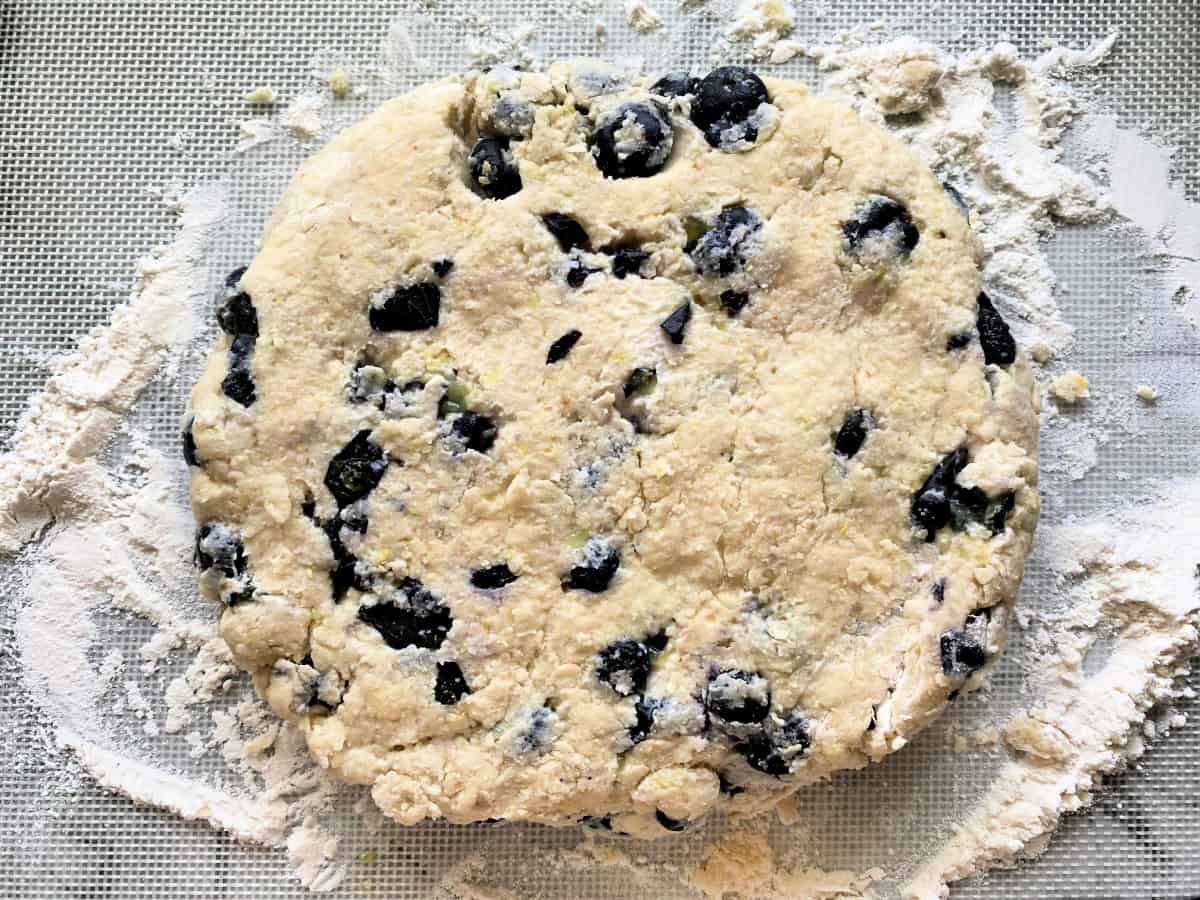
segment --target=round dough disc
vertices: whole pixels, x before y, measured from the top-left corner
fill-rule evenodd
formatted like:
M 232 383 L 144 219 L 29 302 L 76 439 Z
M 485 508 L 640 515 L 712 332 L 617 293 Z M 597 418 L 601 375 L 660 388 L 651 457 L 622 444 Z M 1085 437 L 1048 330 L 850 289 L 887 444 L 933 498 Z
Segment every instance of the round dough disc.
M 1035 392 L 1028 365 L 980 283 L 968 213 L 898 139 L 795 83 L 729 70 L 652 86 L 592 66 L 556 64 L 543 74 L 502 71 L 430 84 L 387 103 L 303 164 L 272 216 L 253 264 L 231 276 L 217 315 L 223 330 L 195 391 L 186 434 L 203 590 L 224 603 L 220 632 L 274 710 L 300 726 L 316 759 L 342 778 L 370 786 L 382 810 L 399 821 L 515 819 L 563 825 L 583 820 L 646 836 L 674 831 L 719 805 L 733 812 L 763 810 L 806 783 L 896 751 L 962 691 L 974 688 L 1000 648 L 1037 517 Z

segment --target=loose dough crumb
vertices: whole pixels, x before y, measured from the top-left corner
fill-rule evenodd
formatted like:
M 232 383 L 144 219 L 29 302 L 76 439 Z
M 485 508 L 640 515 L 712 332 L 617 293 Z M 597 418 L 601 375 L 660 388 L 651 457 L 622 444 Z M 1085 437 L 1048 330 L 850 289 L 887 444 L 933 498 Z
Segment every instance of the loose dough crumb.
M 338 67 L 331 72 L 328 77 L 328 81 L 330 89 L 334 96 L 339 98 L 343 98 L 349 95 L 352 89 L 352 82 L 351 78 L 344 68 Z
M 1156 404 L 1160 396 L 1157 390 L 1152 386 L 1143 383 L 1136 388 L 1136 395 L 1138 399 L 1147 404 Z
M 1051 347 L 1043 342 L 1037 342 L 1030 349 L 1030 354 L 1034 361 L 1043 365 L 1050 361 L 1053 356 L 1053 351 Z
M 628 0 L 624 8 L 626 21 L 630 28 L 643 34 L 655 31 L 662 27 L 663 19 L 641 0 Z
M 1069 371 L 1055 378 L 1051 385 L 1051 393 L 1056 400 L 1068 404 L 1075 404 L 1089 397 L 1089 380 L 1076 370 Z
M 274 104 L 277 98 L 277 94 L 274 89 L 268 86 L 259 86 L 245 93 L 244 99 L 247 103 L 259 105 L 269 105 Z

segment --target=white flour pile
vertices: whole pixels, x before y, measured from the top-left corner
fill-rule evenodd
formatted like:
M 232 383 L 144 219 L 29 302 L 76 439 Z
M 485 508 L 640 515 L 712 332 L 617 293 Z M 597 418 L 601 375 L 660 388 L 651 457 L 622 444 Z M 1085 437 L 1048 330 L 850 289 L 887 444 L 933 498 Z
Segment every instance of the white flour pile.
M 0 550 L 21 556 L 16 641 L 27 685 L 62 744 L 106 787 L 254 841 L 285 848 L 302 883 L 316 890 L 336 887 L 387 826 L 357 791 L 331 783 L 310 763 L 299 735 L 252 697 L 214 629 L 215 613 L 196 598 L 190 568 L 192 530 L 182 461 L 153 450 L 128 417 L 141 390 L 156 380 L 177 380 L 176 360 L 194 346 L 208 309 L 206 252 L 225 214 L 222 189 L 208 185 L 181 197 L 177 238 L 139 262 L 136 295 L 60 364 L 23 420 L 0 469 Z M 649 894 L 685 885 L 710 898 L 726 893 L 778 897 L 944 896 L 947 883 L 1041 850 L 1062 814 L 1086 803 L 1099 778 L 1142 753 L 1146 713 L 1178 696 L 1179 678 L 1197 646 L 1195 548 L 1200 546 L 1200 481 L 1164 486 L 1161 496 L 1086 519 L 1043 525 L 1037 554 L 1055 586 L 1019 617 L 1028 648 L 1022 665 L 1031 676 L 1017 707 L 999 724 L 1006 753 L 981 801 L 961 813 L 951 837 L 902 874 L 883 851 L 851 870 L 823 871 L 804 859 L 802 837 L 813 828 L 801 803 L 782 811 L 790 829 L 731 829 L 684 866 L 658 863 L 651 848 L 622 851 L 588 839 L 530 869 L 568 876 L 580 867 L 611 866 Z M 778 62 L 804 55 L 820 63 L 827 93 L 840 94 L 864 116 L 896 128 L 965 201 L 985 249 L 984 280 L 1021 341 L 1047 363 L 1046 383 L 1073 348 L 1073 330 L 1060 311 L 1042 241 L 1062 226 L 1113 221 L 1163 264 L 1162 295 L 1142 298 L 1200 325 L 1200 306 L 1188 286 L 1200 283 L 1200 210 L 1169 182 L 1166 152 L 1102 114 L 1089 113 L 1076 129 L 1087 147 L 1087 172 L 1062 163 L 1063 132 L 1080 111 L 1064 77 L 1102 65 L 1114 39 L 1084 51 L 1053 50 L 1030 62 L 1006 44 L 954 57 L 911 39 L 871 46 L 857 33 L 824 47 L 789 41 L 796 13 L 789 2 L 747 0 L 728 33 L 729 40 L 751 42 L 755 56 Z M 1047 472 L 1078 479 L 1088 471 L 1122 407 L 1115 403 L 1085 421 L 1048 410 L 1042 457 Z M 496 885 L 492 860 L 512 849 L 477 829 L 476 853 L 445 873 L 443 893 L 458 897 L 518 896 L 521 885 Z M 245 131 L 244 145 L 290 132 L 307 139 L 322 130 L 320 98 L 302 97 Z M 474 53 L 482 60 L 526 53 L 527 38 L 476 21 Z M 217 777 L 177 768 L 155 753 L 161 739 L 225 762 Z M 116 641 L 109 620 L 115 611 L 141 619 L 145 639 Z M 654 7 L 632 2 L 626 7 L 633 27 L 656 30 Z M 147 698 L 146 676 L 172 671 L 164 696 Z M 1153 387 L 1165 410 L 1178 392 L 1165 380 Z M 1011 116 L 997 113 L 1000 92 L 1013 98 Z M 783 832 L 799 847 L 773 850 Z M 1088 653 L 1103 634 L 1106 657 Z

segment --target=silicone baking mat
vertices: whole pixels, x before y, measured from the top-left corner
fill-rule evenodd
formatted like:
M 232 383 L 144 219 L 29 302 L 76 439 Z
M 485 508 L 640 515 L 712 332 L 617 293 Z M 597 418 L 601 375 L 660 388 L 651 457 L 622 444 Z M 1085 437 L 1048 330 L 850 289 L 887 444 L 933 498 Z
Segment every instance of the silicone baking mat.
M 28 396 L 43 383 L 51 361 L 127 297 L 134 259 L 172 234 L 173 222 L 153 188 L 223 179 L 233 208 L 214 253 L 214 279 L 252 256 L 256 235 L 294 166 L 318 145 L 278 139 L 245 154 L 233 153 L 247 89 L 266 83 L 287 99 L 314 88 L 335 63 L 349 67 L 368 95 L 326 108 L 324 137 L 407 86 L 470 67 L 466 34 L 534 26 L 533 46 L 544 61 L 575 56 L 646 60 L 649 70 L 712 65 L 714 39 L 727 23 L 729 4 L 715 0 L 686 8 L 676 0 L 651 1 L 666 27 L 647 37 L 626 27 L 621 5 L 585 0 L 391 3 L 123 0 L 0 0 L 0 440 L 9 437 Z M 40 724 L 20 683 L 18 661 L 0 652 L 0 895 L 18 897 L 290 897 L 303 895 L 281 853 L 242 845 L 217 831 L 130 803 L 64 773 L 61 757 L 37 752 Z M 1146 128 L 1179 148 L 1175 171 L 1193 200 L 1200 191 L 1200 14 L 1195 1 L 1093 0 L 1089 2 L 869 0 L 800 3 L 795 38 L 805 42 L 876 22 L 876 39 L 909 33 L 955 52 L 1008 39 L 1029 56 L 1052 43 L 1083 47 L 1118 30 L 1120 43 L 1093 90 L 1124 127 Z M 1111 779 L 1090 811 L 1067 819 L 1040 861 L 954 890 L 961 898 L 1186 898 L 1200 896 L 1200 705 L 1193 699 L 1179 707 L 1192 716 L 1128 773 Z M 825 829 L 808 837 L 821 866 L 859 865 L 872 846 L 910 857 L 948 831 L 947 810 L 979 794 L 989 774 L 946 756 L 945 722 L 887 763 L 806 792 L 805 805 L 824 812 Z M 1079 339 L 1070 361 L 1102 388 L 1130 391 L 1148 364 L 1196 388 L 1196 333 L 1181 324 L 1130 330 L 1140 285 L 1152 267 L 1099 231 L 1076 229 L 1063 232 L 1049 247 L 1065 312 Z M 625 898 L 644 892 L 626 872 L 603 869 L 539 874 L 539 851 L 573 845 L 574 833 L 514 826 L 488 830 L 432 825 L 362 836 L 375 861 L 354 867 L 335 897 L 430 897 L 444 870 L 486 836 L 496 880 L 536 897 Z M 1082 481 L 1049 475 L 1054 516 L 1106 509 L 1119 492 L 1138 497 L 1170 476 L 1195 473 L 1200 419 L 1176 414 L 1115 435 L 1102 446 L 1096 468 Z M 176 453 L 183 383 L 152 386 L 134 414 L 159 447 Z M 701 841 L 692 835 L 636 850 L 652 862 L 694 862 Z M 1019 679 L 1020 636 L 1014 634 L 1011 659 L 995 674 L 992 702 L 1000 705 Z M 192 761 L 182 740 L 163 738 L 157 750 L 168 764 L 220 767 L 216 760 Z M 128 655 L 146 639 L 149 628 L 129 620 L 111 632 Z M 769 71 L 819 84 L 814 65 L 801 59 Z M 1035 605 L 1044 572 L 1034 560 L 1022 600 Z M 653 890 L 658 897 L 693 896 L 668 878 Z M 984 707 L 970 700 L 950 716 L 968 724 Z M 0 609 L 0 628 L 12 629 L 13 602 Z M 597 42 L 596 20 L 606 23 L 607 41 Z

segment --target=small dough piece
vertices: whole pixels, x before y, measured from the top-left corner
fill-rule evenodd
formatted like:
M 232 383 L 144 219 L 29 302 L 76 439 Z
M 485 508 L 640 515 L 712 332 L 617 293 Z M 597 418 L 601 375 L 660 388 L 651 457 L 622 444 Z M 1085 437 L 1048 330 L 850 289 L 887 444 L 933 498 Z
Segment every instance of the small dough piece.
M 1051 394 L 1056 400 L 1069 405 L 1074 405 L 1089 397 L 1089 380 L 1076 370 L 1070 370 L 1054 378 L 1051 387 Z
M 1148 405 L 1152 405 L 1158 402 L 1160 395 L 1156 388 L 1150 385 L 1143 384 L 1136 387 L 1136 395 L 1139 400 Z
M 276 208 L 250 267 L 231 274 L 219 300 L 220 337 L 195 388 L 185 439 L 203 590 L 223 607 L 221 633 L 277 714 L 297 723 L 322 767 L 359 785 L 395 820 L 582 822 L 652 838 L 678 830 L 713 808 L 754 814 L 840 769 L 863 766 L 906 744 L 959 693 L 977 688 L 1000 649 L 1038 514 L 1035 384 L 1000 310 L 980 289 L 978 246 L 966 218 L 927 168 L 895 137 L 797 85 L 726 66 L 704 77 L 632 78 L 598 64 L 573 63 L 532 74 L 506 69 L 430 84 L 388 102 L 304 163 Z
M 339 99 L 348 96 L 351 92 L 353 85 L 350 75 L 344 68 L 338 67 L 331 71 L 328 77 L 328 84 L 333 95 Z

